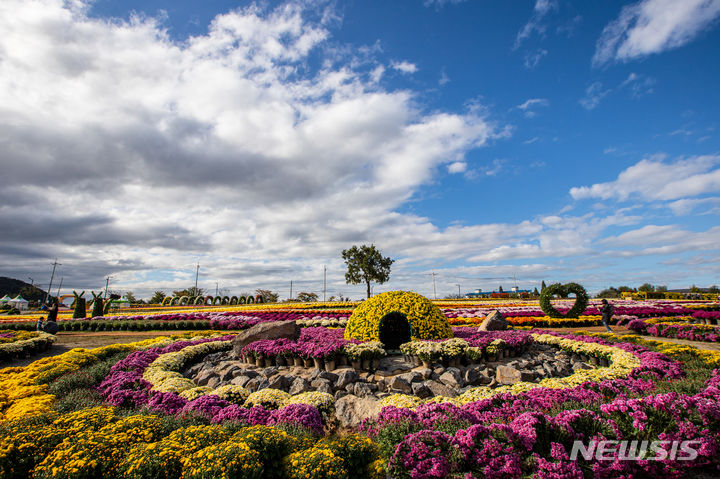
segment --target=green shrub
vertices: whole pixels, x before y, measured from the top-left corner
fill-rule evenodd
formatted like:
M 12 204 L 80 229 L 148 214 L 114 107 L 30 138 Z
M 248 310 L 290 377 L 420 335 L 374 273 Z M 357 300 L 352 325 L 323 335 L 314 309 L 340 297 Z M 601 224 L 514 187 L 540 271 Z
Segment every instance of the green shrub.
M 70 392 L 54 404 L 54 409 L 59 412 L 64 413 L 71 412 L 79 409 L 90 408 L 102 405 L 104 402 L 102 397 L 99 392 L 94 389 L 86 388 L 81 388 L 70 391 Z
M 89 388 L 95 385 L 96 381 L 93 375 L 89 374 L 85 371 L 75 371 L 62 376 L 50 383 L 48 390 L 49 393 L 54 395 L 59 398 L 63 397 L 75 390 L 83 388 Z

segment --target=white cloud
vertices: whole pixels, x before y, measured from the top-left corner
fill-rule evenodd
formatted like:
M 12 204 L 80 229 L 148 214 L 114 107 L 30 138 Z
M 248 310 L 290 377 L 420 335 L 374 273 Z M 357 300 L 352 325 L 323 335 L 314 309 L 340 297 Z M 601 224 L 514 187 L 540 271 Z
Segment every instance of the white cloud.
M 537 66 L 544 57 L 548 55 L 548 50 L 540 48 L 532 52 L 528 52 L 525 56 L 524 61 L 524 65 L 527 69 L 531 70 L 537 67 Z
M 609 94 L 613 89 L 604 89 L 602 83 L 597 81 L 588 86 L 585 92 L 585 96 L 578 101 L 586 110 L 591 110 L 597 107 L 605 96 Z
M 708 193 L 716 193 L 720 188 L 720 156 L 707 155 L 691 157 L 686 159 L 681 158 L 671 162 L 664 162 L 662 157 L 654 157 L 642 160 L 621 172 L 615 181 L 571 188 L 570 193 L 574 199 L 600 198 L 605 200 L 612 199 L 624 201 L 632 197 L 638 197 L 646 201 L 671 200 L 697 196 Z
M 516 49 L 521 45 L 523 41 L 529 38 L 533 33 L 537 33 L 541 35 L 545 33 L 546 27 L 543 21 L 546 15 L 550 12 L 558 9 L 558 5 L 556 1 L 552 0 L 536 0 L 532 17 L 530 19 L 520 30 L 517 35 L 514 48 Z
M 413 63 L 406 61 L 402 61 L 400 62 L 396 61 L 392 61 L 390 66 L 394 69 L 399 71 L 405 74 L 411 74 L 417 72 L 418 70 L 417 66 Z
M 534 109 L 540 107 L 548 107 L 550 103 L 549 100 L 542 98 L 533 98 L 527 100 L 521 104 L 516 106 L 517 109 L 522 110 L 527 118 L 534 118 L 537 114 Z
M 459 162 L 454 162 L 449 165 L 448 166 L 448 172 L 452 174 L 455 173 L 462 173 L 466 171 L 467 167 L 467 163 L 465 162 L 457 161 Z
M 720 15 L 720 0 L 643 0 L 634 4 L 623 7 L 618 18 L 605 27 L 598 41 L 593 61 L 593 66 L 601 66 L 611 61 L 628 61 L 682 46 L 691 41 L 702 32 L 712 26 Z
M 438 229 L 426 218 L 396 212 L 420 186 L 433 181 L 439 169 L 460 170 L 466 152 L 510 133 L 490 120 L 482 107 L 464 113 L 422 112 L 412 91 L 386 91 L 377 85 L 384 71 L 365 51 L 361 61 L 333 46 L 327 26 L 306 20 L 308 5 L 286 4 L 270 10 L 252 6 L 217 16 L 205 34 L 178 43 L 167 36 L 162 25 L 152 17 L 110 21 L 87 17 L 87 4 L 76 2 L 72 11 L 63 0 L 7 0 L 0 3 L 0 105 L 0 153 L 5 187 L 0 191 L 0 220 L 23 225 L 0 239 L 0 273 L 46 271 L 47 256 L 62 258 L 66 286 L 87 289 L 97 288 L 108 273 L 122 286 L 184 288 L 199 257 L 206 280 L 237 288 L 274 287 L 291 277 L 300 283 L 316 276 L 306 265 L 325 261 L 333 271 L 340 271 L 339 251 L 354 243 L 373 242 L 394 256 L 429 257 L 425 244 L 437 245 L 438 257 L 450 250 L 472 254 L 476 247 L 463 251 L 468 242 L 487 249 L 486 228 L 462 227 Z M 332 56 L 314 71 L 307 60 L 311 52 L 322 55 L 325 45 Z M 403 61 L 395 66 L 413 72 L 417 67 Z

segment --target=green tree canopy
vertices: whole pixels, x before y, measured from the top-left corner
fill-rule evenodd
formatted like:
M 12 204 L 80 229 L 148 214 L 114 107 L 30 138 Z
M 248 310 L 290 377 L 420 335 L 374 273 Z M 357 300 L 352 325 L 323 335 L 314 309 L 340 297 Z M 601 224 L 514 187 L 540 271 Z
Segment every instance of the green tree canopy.
M 260 295 L 263 299 L 264 304 L 265 303 L 275 303 L 277 302 L 279 297 L 278 293 L 273 293 L 272 291 L 263 289 L 256 289 L 256 295 Z
M 166 292 L 158 290 L 154 292 L 154 294 L 149 301 L 149 304 L 160 304 L 166 296 Z
M 380 251 L 376 249 L 374 245 L 369 246 L 365 245 L 359 247 L 355 246 L 342 251 L 342 256 L 348 268 L 345 278 L 348 284 L 358 284 L 365 283 L 367 288 L 367 298 L 370 298 L 371 291 L 370 284 L 372 281 L 382 284 L 389 280 L 391 264 L 395 261 L 388 257 L 383 257 Z
M 318 296 L 316 293 L 300 292 L 299 294 L 298 292 L 296 299 L 301 302 L 314 302 L 318 301 Z
M 653 292 L 655 291 L 655 287 L 652 285 L 648 283 L 645 283 L 638 287 L 638 291 L 647 292 Z

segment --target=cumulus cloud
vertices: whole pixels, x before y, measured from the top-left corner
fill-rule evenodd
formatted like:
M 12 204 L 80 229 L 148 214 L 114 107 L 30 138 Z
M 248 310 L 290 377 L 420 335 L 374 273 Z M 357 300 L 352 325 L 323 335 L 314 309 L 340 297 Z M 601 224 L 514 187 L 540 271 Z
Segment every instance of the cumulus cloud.
M 618 18 L 605 27 L 598 41 L 592 62 L 594 66 L 601 66 L 613 61 L 625 62 L 679 47 L 691 41 L 704 31 L 713 26 L 720 15 L 720 0 L 643 0 L 634 4 L 623 7 Z
M 612 199 L 624 201 L 632 197 L 637 197 L 645 201 L 668 200 L 676 200 L 681 198 L 694 197 L 708 193 L 716 193 L 720 188 L 720 156 L 709 155 L 678 159 L 670 162 L 663 161 L 663 157 L 653 157 L 644 159 L 622 171 L 616 180 L 608 182 L 594 184 L 590 186 L 574 187 L 570 189 L 571 196 L 576 200 L 592 198 L 607 200 Z
M 414 73 L 418 71 L 418 69 L 416 65 L 410 62 L 406 61 L 393 61 L 390 66 L 394 69 L 399 71 L 405 74 L 410 74 Z
M 47 270 L 45 257 L 61 256 L 69 285 L 90 288 L 111 272 L 117 281 L 148 287 L 161 276 L 167 286 L 181 286 L 192 276 L 197 259 L 214 279 L 235 284 L 272 284 L 293 274 L 298 282 L 315 274 L 306 267 L 315 258 L 335 258 L 339 270 L 338 251 L 355 242 L 374 242 L 396 254 L 419 250 L 399 241 L 383 243 L 381 238 L 421 236 L 431 229 L 438 243 L 449 244 L 475 236 L 459 230 L 438 230 L 425 218 L 395 212 L 420 186 L 432 181 L 439 170 L 458 170 L 466 153 L 508 133 L 477 108 L 463 113 L 423 112 L 410 91 L 386 91 L 377 85 L 384 71 L 377 61 L 358 61 L 352 54 L 333 48 L 329 26 L 309 19 L 308 4 L 288 3 L 269 10 L 255 5 L 216 16 L 205 34 L 178 42 L 169 38 L 160 18 L 135 17 L 128 21 L 92 18 L 89 3 L 54 0 L 10 0 L 0 3 L 0 106 L 0 147 L 4 183 L 0 219 L 19 226 L 0 240 L 0 274 Z M 395 62 L 392 67 L 410 73 L 418 68 L 410 62 Z M 311 67 L 310 54 L 330 55 L 319 67 Z M 226 264 L 243 264 L 243 268 L 229 269 Z

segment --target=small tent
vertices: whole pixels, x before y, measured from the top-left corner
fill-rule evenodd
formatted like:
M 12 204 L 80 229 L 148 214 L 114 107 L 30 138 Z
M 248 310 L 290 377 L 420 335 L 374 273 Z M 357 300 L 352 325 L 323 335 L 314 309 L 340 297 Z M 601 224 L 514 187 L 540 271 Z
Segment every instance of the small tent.
M 12 298 L 8 295 L 6 294 L 4 297 L 0 298 L 0 305 L 6 305 Z
M 29 309 L 29 302 L 23 298 L 19 293 L 16 298 L 10 299 L 7 303 L 7 304 L 16 308 L 19 310 L 25 310 Z

